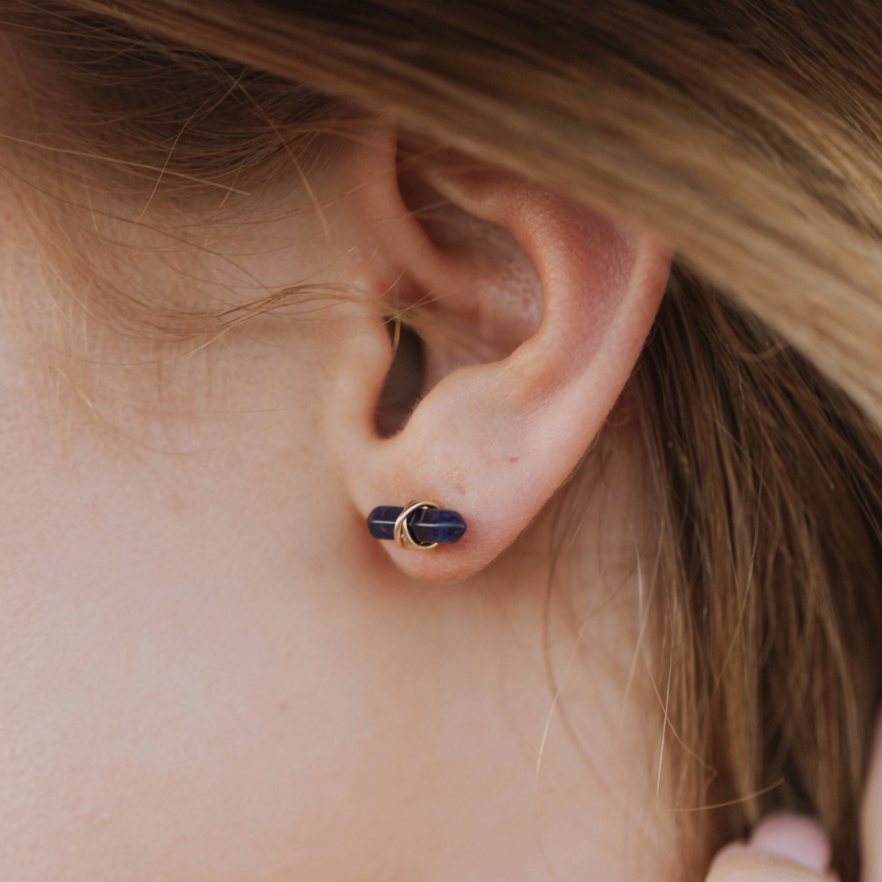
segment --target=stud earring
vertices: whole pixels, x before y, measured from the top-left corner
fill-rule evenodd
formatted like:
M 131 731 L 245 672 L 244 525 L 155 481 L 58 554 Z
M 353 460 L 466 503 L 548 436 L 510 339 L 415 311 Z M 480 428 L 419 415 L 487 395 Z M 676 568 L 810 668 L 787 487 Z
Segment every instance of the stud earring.
M 441 544 L 452 544 L 458 542 L 466 532 L 466 523 L 460 514 L 454 511 L 441 509 L 436 503 L 428 501 L 411 501 L 405 507 L 381 506 L 374 509 L 367 518 L 367 525 L 370 533 L 374 538 L 394 541 L 398 547 L 408 550 L 431 550 Z

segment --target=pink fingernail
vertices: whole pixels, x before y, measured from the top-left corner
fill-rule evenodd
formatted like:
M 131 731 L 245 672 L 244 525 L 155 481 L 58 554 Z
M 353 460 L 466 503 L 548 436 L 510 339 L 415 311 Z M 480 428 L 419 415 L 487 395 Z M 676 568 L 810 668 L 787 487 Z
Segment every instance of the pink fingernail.
M 778 814 L 765 819 L 754 830 L 748 843 L 749 847 L 765 852 L 777 855 L 799 864 L 806 868 L 822 874 L 828 872 L 831 856 L 829 839 L 821 827 L 811 818 L 790 814 Z

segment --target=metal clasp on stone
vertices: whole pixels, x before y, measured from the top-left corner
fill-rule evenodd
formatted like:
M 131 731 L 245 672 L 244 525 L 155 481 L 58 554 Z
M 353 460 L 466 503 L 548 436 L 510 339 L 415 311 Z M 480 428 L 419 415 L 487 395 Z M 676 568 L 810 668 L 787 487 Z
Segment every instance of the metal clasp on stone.
M 462 538 L 467 528 L 466 522 L 460 514 L 454 511 L 442 509 L 432 502 L 412 502 L 403 507 L 389 506 L 380 506 L 374 509 L 367 518 L 367 524 L 371 535 L 377 539 L 394 541 L 401 547 L 413 550 L 428 550 L 440 544 L 454 544 Z M 400 536 L 396 539 L 396 525 Z M 406 511 L 406 515 L 402 520 L 402 514 Z

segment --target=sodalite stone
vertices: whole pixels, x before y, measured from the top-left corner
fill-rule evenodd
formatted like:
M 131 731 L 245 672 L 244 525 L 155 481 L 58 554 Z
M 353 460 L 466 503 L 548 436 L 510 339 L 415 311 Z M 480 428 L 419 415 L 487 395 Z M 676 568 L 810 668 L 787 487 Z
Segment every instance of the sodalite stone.
M 466 523 L 460 514 L 454 511 L 439 509 L 421 509 L 412 513 L 408 518 L 408 528 L 413 539 L 421 544 L 428 545 L 433 543 L 450 544 L 458 542 L 466 532 Z M 394 523 L 404 507 L 381 506 L 374 509 L 368 517 L 367 524 L 371 535 L 375 538 L 385 540 L 394 540 Z

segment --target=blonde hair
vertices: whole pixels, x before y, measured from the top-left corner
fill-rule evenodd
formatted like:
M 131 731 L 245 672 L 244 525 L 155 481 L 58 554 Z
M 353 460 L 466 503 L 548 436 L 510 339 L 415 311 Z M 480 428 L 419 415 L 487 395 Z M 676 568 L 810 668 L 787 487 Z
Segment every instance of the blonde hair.
M 776 0 L 585 2 L 510 0 L 376 0 L 238 4 L 233 0 L 5 0 L 6 22 L 30 32 L 95 107 L 141 90 L 142 104 L 113 125 L 96 126 L 90 151 L 120 162 L 131 176 L 152 182 L 157 165 L 180 185 L 230 184 L 241 169 L 256 176 L 297 139 L 344 123 L 355 106 L 394 115 L 405 128 L 516 171 L 659 233 L 677 245 L 677 260 L 664 304 L 634 379 L 652 484 L 656 560 L 651 592 L 661 614 L 659 641 L 672 678 L 665 719 L 683 750 L 677 804 L 720 806 L 694 817 L 710 840 L 742 833 L 765 811 L 783 806 L 816 813 L 833 837 L 835 863 L 845 882 L 857 878 L 858 816 L 872 723 L 882 687 L 882 442 L 877 429 L 882 413 L 882 76 L 874 75 L 882 49 L 882 15 L 870 0 L 799 3 Z M 212 94 L 219 114 L 231 80 L 246 85 L 255 99 L 233 108 L 223 139 L 211 119 L 181 137 L 181 124 Z

